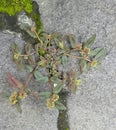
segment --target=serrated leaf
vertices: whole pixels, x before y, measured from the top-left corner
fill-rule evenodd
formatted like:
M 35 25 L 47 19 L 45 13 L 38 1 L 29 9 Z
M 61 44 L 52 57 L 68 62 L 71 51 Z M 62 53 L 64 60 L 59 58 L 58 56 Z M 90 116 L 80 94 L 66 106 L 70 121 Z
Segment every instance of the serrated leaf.
M 19 113 L 22 113 L 22 111 L 21 107 L 19 103 L 18 103 L 15 105 Z
M 33 71 L 33 67 L 27 64 L 26 63 L 25 68 L 29 70 L 29 72 L 32 72 Z
M 106 53 L 105 49 L 103 47 L 99 52 L 98 54 L 97 52 L 97 56 L 96 54 L 95 59 L 100 61 L 101 60 L 105 57 Z
M 76 43 L 73 35 L 69 35 L 68 38 L 69 38 L 69 42 L 71 46 L 71 48 L 75 48 L 76 47 Z
M 53 89 L 53 93 L 54 93 L 58 94 L 63 88 L 63 83 L 59 82 L 61 83 L 56 84 L 56 85 Z
M 62 57 L 62 64 L 65 65 L 68 63 L 68 57 L 64 55 Z
M 57 101 L 56 103 L 55 101 L 55 107 L 59 110 L 66 110 L 66 108 L 61 102 Z
M 40 91 L 39 96 L 45 98 L 49 98 L 51 94 L 50 92 L 41 92 Z
M 39 71 L 35 71 L 34 74 L 34 75 L 37 80 L 38 81 L 44 83 L 48 82 L 48 77 L 47 76 L 43 76 Z
M 84 47 L 91 47 L 95 40 L 96 36 L 96 34 L 93 35 L 87 40 L 88 41 L 84 43 Z

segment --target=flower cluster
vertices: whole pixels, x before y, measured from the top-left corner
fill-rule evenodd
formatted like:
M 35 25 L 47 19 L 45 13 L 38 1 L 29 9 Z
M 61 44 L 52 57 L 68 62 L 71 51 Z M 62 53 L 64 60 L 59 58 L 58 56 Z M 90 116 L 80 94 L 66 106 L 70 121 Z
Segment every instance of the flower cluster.
M 94 60 L 90 63 L 91 67 L 96 67 L 98 65 L 98 61 L 96 60 Z
M 15 53 L 14 56 L 14 60 L 18 60 L 20 56 L 20 53 Z
M 21 99 L 23 99 L 27 97 L 27 93 L 25 92 L 16 92 L 12 93 L 12 94 L 9 98 L 11 104 L 14 105 L 17 103 L 19 103 L 17 102 Z
M 51 109 L 51 108 L 55 108 L 55 102 L 58 101 L 59 97 L 57 94 L 54 94 L 50 97 L 52 98 L 47 99 L 47 107 Z
M 12 94 L 9 98 L 11 104 L 13 105 L 17 103 L 18 101 L 17 96 L 18 98 L 18 94 L 19 93 L 16 92 L 12 93 Z

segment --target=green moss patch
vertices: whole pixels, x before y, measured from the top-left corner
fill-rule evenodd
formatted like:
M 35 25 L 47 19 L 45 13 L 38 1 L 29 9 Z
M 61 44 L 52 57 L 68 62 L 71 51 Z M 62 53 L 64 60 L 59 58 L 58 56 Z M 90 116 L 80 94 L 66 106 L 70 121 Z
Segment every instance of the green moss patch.
M 12 16 L 21 11 L 22 10 L 24 10 L 28 13 L 32 12 L 32 0 L 0 0 L 0 12 L 1 12 L 5 13 L 3 12 L 10 14 L 8 15 Z

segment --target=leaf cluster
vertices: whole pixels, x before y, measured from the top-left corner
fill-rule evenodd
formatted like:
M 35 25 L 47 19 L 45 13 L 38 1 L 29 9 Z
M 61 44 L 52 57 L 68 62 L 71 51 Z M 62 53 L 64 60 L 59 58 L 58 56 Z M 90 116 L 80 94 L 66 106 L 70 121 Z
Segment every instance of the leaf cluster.
M 23 85 L 23 89 L 21 88 L 23 92 L 28 92 L 29 95 L 33 95 L 36 99 L 43 98 L 47 101 L 47 106 L 50 108 L 56 108 L 61 110 L 65 110 L 66 108 L 65 107 L 58 98 L 57 99 L 57 101 L 53 99 L 53 95 L 57 95 L 55 96 L 58 97 L 63 90 L 75 93 L 77 91 L 78 87 L 81 83 L 81 78 L 80 80 L 75 71 L 76 70 L 69 69 L 69 71 L 67 72 L 62 71 L 59 69 L 61 66 L 65 68 L 69 60 L 69 57 L 73 58 L 78 59 L 80 68 L 80 72 L 78 72 L 78 75 L 82 73 L 84 71 L 88 70 L 92 67 L 96 67 L 100 62 L 103 57 L 105 56 L 105 52 L 104 48 L 92 48 L 92 46 L 95 40 L 96 36 L 95 34 L 90 37 L 86 42 L 82 43 L 78 43 L 75 41 L 75 37 L 71 34 L 64 36 L 64 37 L 58 33 L 47 34 L 47 33 L 40 30 L 37 30 L 35 26 L 29 27 L 26 25 L 22 24 L 20 27 L 30 35 L 30 37 L 37 39 L 35 44 L 28 43 L 25 45 L 23 53 L 22 52 L 22 51 L 18 45 L 14 43 L 11 45 L 11 49 L 13 54 L 13 59 L 16 64 L 17 64 L 19 69 L 23 67 L 24 67 L 29 71 L 29 75 L 27 79 Z M 32 77 L 34 77 L 35 81 L 39 84 L 47 84 L 48 90 L 49 91 L 38 92 L 40 91 L 33 92 L 33 90 L 29 90 L 28 88 L 28 84 Z M 41 70 L 45 71 L 44 75 Z M 8 78 L 11 79 L 12 75 Z M 16 83 L 15 86 L 19 86 Z M 16 88 L 20 89 L 19 87 Z

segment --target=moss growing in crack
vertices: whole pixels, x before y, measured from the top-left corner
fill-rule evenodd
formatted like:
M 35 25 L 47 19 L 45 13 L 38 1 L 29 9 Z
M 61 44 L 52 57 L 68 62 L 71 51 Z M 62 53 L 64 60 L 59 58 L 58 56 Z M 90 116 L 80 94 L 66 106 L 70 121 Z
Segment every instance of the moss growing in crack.
M 17 16 L 17 13 L 22 11 L 23 9 L 29 17 L 31 17 L 36 24 L 37 29 L 41 29 L 43 32 L 44 28 L 43 30 L 43 25 L 40 17 L 39 10 L 38 6 L 36 2 L 32 0 L 0 0 L 0 13 L 2 13 L 1 15 L 5 16 L 5 19 L 8 14 L 12 19 L 13 16 Z M 0 27 L 1 29 L 4 25 L 5 24 L 0 24 Z
M 22 10 L 24 10 L 28 13 L 32 12 L 32 0 L 0 0 L 0 12 L 1 12 L 5 13 L 3 12 L 10 14 L 8 15 L 12 16 L 21 11 Z
M 3 26 L 3 23 L 4 22 L 0 21 L 0 30 Z
M 68 118 L 67 110 L 62 110 L 64 111 L 59 110 L 59 114 L 57 122 L 57 126 L 58 130 L 70 130 Z M 68 92 L 61 92 L 60 95 L 60 99 L 65 106 L 67 106 L 67 100 Z
M 32 6 L 33 10 L 29 13 L 27 14 L 35 21 L 37 28 L 38 29 L 45 30 L 43 28 L 43 24 L 42 24 L 39 12 L 38 4 L 34 1 L 33 0 Z

